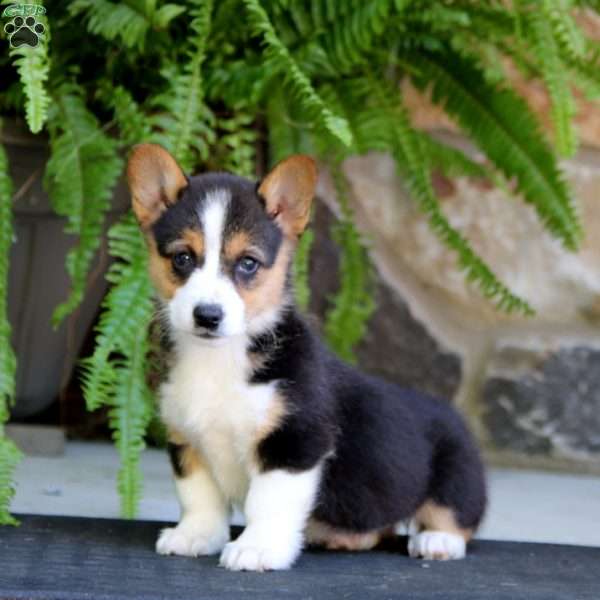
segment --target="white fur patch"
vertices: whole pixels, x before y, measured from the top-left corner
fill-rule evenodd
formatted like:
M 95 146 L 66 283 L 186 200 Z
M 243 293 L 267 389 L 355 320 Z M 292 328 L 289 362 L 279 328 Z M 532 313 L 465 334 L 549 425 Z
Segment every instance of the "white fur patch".
M 231 570 L 246 570 L 259 571 L 285 569 L 290 568 L 302 550 L 303 534 L 307 519 L 313 507 L 320 479 L 321 469 L 320 465 L 310 470 L 299 473 L 277 470 L 256 474 L 252 478 L 244 509 L 247 522 L 246 528 L 237 540 L 227 544 L 221 555 L 220 564 Z
M 412 535 L 409 540 L 408 549 L 410 556 L 416 558 L 421 557 L 430 560 L 438 560 L 461 559 L 465 557 L 466 553 L 466 543 L 463 537 L 457 534 L 440 531 L 424 531 L 420 533 Z
M 168 380 L 161 388 L 161 413 L 166 424 L 183 435 L 190 443 L 195 444 L 208 465 L 223 496 L 227 501 L 241 504 L 246 496 L 250 473 L 256 468 L 254 451 L 257 432 L 265 425 L 276 396 L 276 384 L 249 385 L 246 380 L 251 369 L 246 352 L 246 337 L 238 336 L 208 342 L 182 334 L 176 345 L 176 359 Z
M 224 230 L 228 206 L 231 200 L 229 190 L 218 189 L 207 194 L 199 218 L 202 224 L 204 239 L 204 262 L 201 268 L 195 270 L 184 284 L 178 288 L 168 305 L 168 311 L 170 322 L 175 330 L 190 333 L 194 331 L 193 309 L 199 304 L 217 304 L 223 309 L 224 317 L 216 334 L 227 336 L 243 334 L 245 321 L 245 306 L 231 279 L 223 273 L 220 264 Z

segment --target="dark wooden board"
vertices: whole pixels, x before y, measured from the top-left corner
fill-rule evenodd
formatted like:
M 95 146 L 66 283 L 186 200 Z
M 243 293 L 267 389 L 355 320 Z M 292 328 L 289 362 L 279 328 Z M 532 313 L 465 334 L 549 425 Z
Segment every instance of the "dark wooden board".
M 291 571 L 264 573 L 233 573 L 217 567 L 217 557 L 196 558 L 164 557 L 153 553 L 156 536 L 163 524 L 152 522 L 37 516 L 22 516 L 20 528 L 0 527 L 0 599 L 96 600 L 157 600 L 162 599 L 193 600 L 267 600 L 271 598 L 330 600 L 336 599 L 381 600 L 388 598 L 456 600 L 600 600 L 600 548 L 559 545 L 475 541 L 466 560 L 445 562 L 418 561 L 406 556 L 406 541 L 402 539 L 378 550 L 362 553 L 306 551 Z

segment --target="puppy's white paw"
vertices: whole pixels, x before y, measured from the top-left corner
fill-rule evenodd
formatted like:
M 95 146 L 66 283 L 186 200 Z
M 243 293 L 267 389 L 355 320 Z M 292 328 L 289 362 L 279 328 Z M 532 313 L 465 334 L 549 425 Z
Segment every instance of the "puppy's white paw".
M 225 547 L 220 558 L 220 565 L 230 570 L 239 571 L 243 570 L 252 571 L 280 570 L 290 568 L 295 560 L 297 554 L 292 548 L 286 549 L 272 547 L 266 544 L 254 543 L 251 539 L 243 540 L 243 533 L 238 540 L 228 543 Z
M 408 549 L 410 556 L 416 558 L 421 557 L 430 560 L 440 560 L 461 559 L 465 557 L 466 553 L 466 543 L 463 537 L 459 535 L 440 531 L 424 531 L 410 537 L 408 545 Z
M 163 555 L 176 555 L 193 557 L 205 555 L 211 555 L 218 554 L 223 548 L 229 540 L 229 527 L 221 527 L 217 530 L 210 532 L 204 527 L 182 522 L 177 527 L 163 529 L 160 534 L 156 544 L 156 552 Z

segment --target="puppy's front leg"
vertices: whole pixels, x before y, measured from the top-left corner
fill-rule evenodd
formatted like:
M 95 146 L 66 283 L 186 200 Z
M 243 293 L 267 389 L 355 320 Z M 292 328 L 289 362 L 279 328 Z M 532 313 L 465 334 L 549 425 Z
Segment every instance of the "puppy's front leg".
M 244 509 L 247 522 L 247 526 L 238 539 L 227 544 L 221 555 L 220 565 L 232 570 L 248 570 L 259 571 L 289 568 L 301 552 L 306 521 L 313 507 L 319 482 L 321 468 L 318 466 L 306 471 L 294 472 L 278 469 L 257 474 L 252 477 Z
M 212 475 L 196 450 L 188 445 L 170 443 L 169 449 L 174 470 L 176 488 L 181 507 L 181 518 L 177 527 L 163 529 L 156 543 L 156 551 L 160 554 L 173 554 L 187 556 L 218 554 L 229 540 L 229 517 L 227 504 Z

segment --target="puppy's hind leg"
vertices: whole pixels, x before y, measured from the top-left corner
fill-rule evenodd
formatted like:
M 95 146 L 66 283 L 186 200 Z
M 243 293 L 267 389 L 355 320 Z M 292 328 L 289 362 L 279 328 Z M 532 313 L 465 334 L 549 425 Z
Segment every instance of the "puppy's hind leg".
M 443 560 L 464 558 L 466 554 L 466 545 L 476 530 L 483 516 L 486 504 L 486 491 L 484 469 L 475 444 L 458 415 L 454 415 L 445 423 L 446 427 L 437 442 L 432 464 L 432 476 L 429 487 L 428 498 L 416 512 L 415 517 L 420 531 L 409 539 L 409 554 L 414 557 Z

